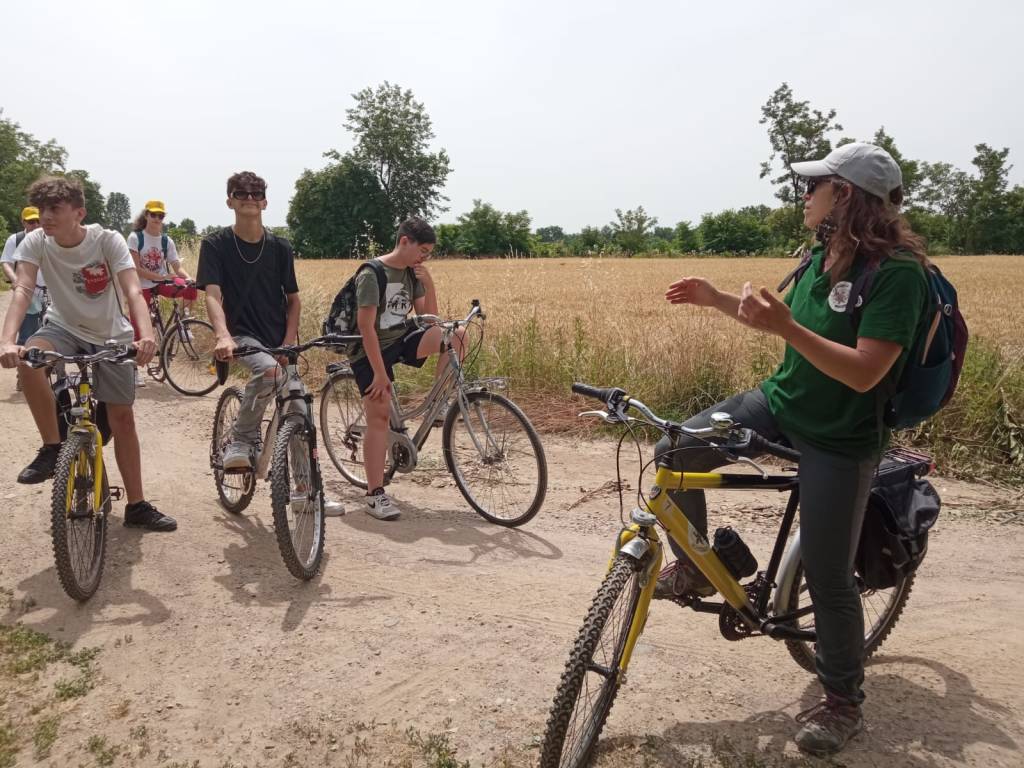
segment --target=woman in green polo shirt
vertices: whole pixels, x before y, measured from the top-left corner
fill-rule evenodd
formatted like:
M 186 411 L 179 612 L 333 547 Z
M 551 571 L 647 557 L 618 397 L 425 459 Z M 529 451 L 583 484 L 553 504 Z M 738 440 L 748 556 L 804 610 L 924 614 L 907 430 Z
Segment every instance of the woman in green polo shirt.
M 878 418 L 876 388 L 901 371 L 923 313 L 927 289 L 923 244 L 899 214 L 903 183 L 899 167 L 885 149 L 856 142 L 839 148 L 822 160 L 792 164 L 792 169 L 807 180 L 803 223 L 817 234 L 808 267 L 781 301 L 765 288 L 755 291 L 748 281 L 739 295 L 724 293 L 702 278 L 686 277 L 670 285 L 666 297 L 671 303 L 713 307 L 758 331 L 780 336 L 787 342 L 782 362 L 774 374 L 755 389 L 735 396 L 688 420 L 688 426 L 706 426 L 710 412 L 723 411 L 772 440 L 786 439 L 801 452 L 801 554 L 813 602 L 818 641 L 816 665 L 826 695 L 823 701 L 797 718 L 803 725 L 795 737 L 799 748 L 817 755 L 835 753 L 862 729 L 864 623 L 859 593 L 853 575 L 853 561 L 873 474 L 889 435 Z M 656 597 L 713 594 L 714 588 L 678 549 L 677 559 L 660 574 Z M 690 471 L 708 471 L 722 464 L 721 455 L 691 439 L 690 449 L 666 455 L 670 447 L 665 440 L 657 446 L 665 464 Z M 706 533 L 707 513 L 703 491 L 672 492 L 691 523 Z M 877 269 L 868 298 L 853 316 L 845 311 L 853 283 L 865 269 Z

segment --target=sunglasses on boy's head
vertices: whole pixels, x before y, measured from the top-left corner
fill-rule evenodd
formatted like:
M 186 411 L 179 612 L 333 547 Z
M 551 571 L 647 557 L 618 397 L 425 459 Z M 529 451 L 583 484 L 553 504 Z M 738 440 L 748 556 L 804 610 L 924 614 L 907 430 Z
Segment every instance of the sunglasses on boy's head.
M 265 190 L 254 190 L 234 189 L 231 194 L 231 198 L 238 200 L 248 200 L 261 201 L 265 199 Z
M 162 220 L 165 218 L 165 213 L 153 212 L 152 211 L 147 213 L 150 218 L 154 218 Z

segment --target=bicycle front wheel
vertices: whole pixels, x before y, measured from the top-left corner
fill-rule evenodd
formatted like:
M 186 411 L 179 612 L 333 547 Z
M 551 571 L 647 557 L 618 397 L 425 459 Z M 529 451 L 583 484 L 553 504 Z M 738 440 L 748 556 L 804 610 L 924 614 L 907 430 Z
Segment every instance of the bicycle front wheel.
M 859 574 L 854 574 L 859 587 L 864 619 L 865 634 L 864 657 L 865 661 L 875 653 L 889 635 L 897 622 L 909 598 L 916 573 L 901 574 L 894 587 L 887 589 L 871 589 L 864 584 Z M 801 561 L 796 565 L 787 612 L 794 612 L 813 605 Z M 787 640 L 786 645 L 791 656 L 801 667 L 810 672 L 815 673 L 815 644 L 807 641 Z M 796 621 L 800 629 L 815 630 L 813 612 Z
M 62 587 L 69 597 L 80 602 L 88 600 L 98 588 L 104 565 L 108 520 L 111 504 L 109 486 L 104 468 L 100 482 L 100 502 L 97 507 L 95 492 L 95 453 L 97 449 L 91 433 L 71 431 L 58 456 L 52 492 L 51 513 L 51 532 L 57 572 Z
M 216 345 L 216 338 L 212 325 L 196 318 L 186 318 L 167 329 L 160 350 L 161 361 L 167 380 L 175 390 L 185 395 L 200 396 L 211 392 L 218 384 L 216 369 L 213 352 Z
M 641 564 L 631 557 L 619 554 L 605 578 L 593 602 L 575 643 L 555 696 L 541 749 L 540 768 L 581 768 L 589 763 L 599 736 L 612 706 L 620 684 L 620 665 L 629 631 L 634 621 L 641 591 L 640 578 Z
M 475 511 L 490 522 L 511 527 L 522 525 L 534 517 L 543 503 L 546 494 L 547 476 L 546 458 L 539 438 L 531 423 L 518 407 L 501 395 L 485 391 L 466 393 L 465 415 L 457 402 L 452 402 L 443 427 L 442 440 L 445 461 L 460 491 Z
M 225 449 L 231 441 L 232 429 L 240 409 L 242 397 L 240 389 L 236 387 L 228 387 L 222 393 L 216 406 L 211 444 L 211 464 L 220 502 L 224 509 L 233 514 L 239 514 L 247 508 L 254 494 L 255 488 L 255 476 L 253 471 L 225 473 L 222 468 L 222 459 Z
M 317 572 L 323 553 L 325 533 L 324 497 L 316 466 L 314 437 L 304 417 L 294 415 L 286 418 L 277 435 L 270 471 L 273 516 L 276 536 L 282 556 L 289 571 L 298 579 L 310 580 Z
M 320 394 L 320 434 L 329 457 L 336 468 L 348 482 L 362 489 L 367 487 L 364 464 L 363 444 L 367 426 L 361 398 L 354 377 L 350 372 L 342 371 L 331 375 Z M 389 454 L 385 466 L 385 478 L 389 474 L 391 459 Z

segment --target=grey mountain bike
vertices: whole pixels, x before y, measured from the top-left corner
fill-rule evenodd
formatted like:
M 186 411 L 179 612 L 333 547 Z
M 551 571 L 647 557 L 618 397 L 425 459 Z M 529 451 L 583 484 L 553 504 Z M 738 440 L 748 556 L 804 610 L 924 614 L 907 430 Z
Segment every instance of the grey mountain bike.
M 537 432 L 525 414 L 501 392 L 508 388 L 505 378 L 466 379 L 465 366 L 451 343 L 457 329 L 475 325 L 481 330 L 471 357 L 480 349 L 484 316 L 478 300 L 473 300 L 469 314 L 462 320 L 444 320 L 433 315 L 419 315 L 414 320 L 423 327 L 437 326 L 443 329 L 441 353 L 448 356 L 449 369 L 445 375 L 435 382 L 421 404 L 404 410 L 393 387 L 384 482 L 388 484 L 396 473 L 411 473 L 417 466 L 419 455 L 438 417 L 448 408 L 441 430 L 444 461 L 462 495 L 476 512 L 489 522 L 508 527 L 520 526 L 536 516 L 546 496 L 547 474 L 546 458 Z M 333 463 L 345 479 L 359 488 L 367 488 L 362 454 L 366 423 L 361 397 L 350 366 L 344 362 L 327 366 L 328 378 L 320 394 L 320 423 L 324 444 Z M 407 421 L 423 418 L 415 433 L 410 433 Z

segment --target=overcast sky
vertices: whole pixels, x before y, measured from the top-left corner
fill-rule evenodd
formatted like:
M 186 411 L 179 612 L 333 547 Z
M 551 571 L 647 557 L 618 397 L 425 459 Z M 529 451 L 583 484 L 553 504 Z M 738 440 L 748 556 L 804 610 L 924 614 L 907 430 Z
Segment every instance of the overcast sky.
M 783 80 L 814 107 L 836 107 L 845 135 L 866 140 L 883 124 L 906 156 L 970 167 L 976 142 L 1011 148 L 1012 182 L 1024 182 L 1024 3 L 1018 0 L 961 2 L 612 2 L 608 1 L 422 2 L 192 2 L 158 3 L 53 1 L 7 9 L 0 49 L 0 108 L 38 138 L 54 138 L 70 151 L 69 168 L 86 168 L 106 192 L 124 191 L 136 213 L 147 198 L 163 198 L 174 221 L 188 215 L 200 225 L 229 223 L 223 183 L 234 170 L 252 169 L 269 180 L 267 224 L 283 224 L 296 179 L 305 168 L 322 168 L 324 150 L 352 146 L 343 122 L 354 92 L 387 80 L 409 89 L 424 103 L 454 168 L 446 187 L 451 209 L 440 220 L 452 221 L 479 197 L 503 210 L 528 210 L 536 227 L 557 224 L 569 231 L 610 222 L 616 209 L 642 205 L 665 226 L 720 209 L 772 201 L 772 188 L 757 172 L 770 151 L 759 108 Z

